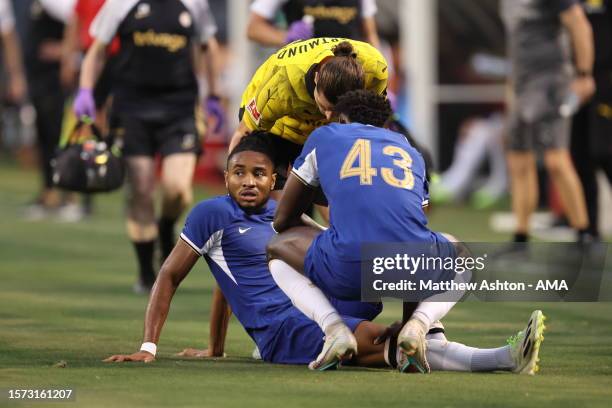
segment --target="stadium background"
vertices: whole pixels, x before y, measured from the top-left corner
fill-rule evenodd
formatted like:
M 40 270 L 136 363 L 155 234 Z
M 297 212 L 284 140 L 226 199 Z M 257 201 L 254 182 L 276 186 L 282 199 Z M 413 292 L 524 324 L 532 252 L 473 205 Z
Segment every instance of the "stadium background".
M 314 374 L 301 367 L 267 366 L 249 359 L 253 344 L 235 320 L 231 322 L 226 348 L 229 358 L 206 361 L 186 361 L 171 355 L 189 346 L 205 347 L 208 336 L 208 316 L 213 280 L 201 261 L 178 292 L 162 336 L 159 361 L 149 366 L 108 366 L 99 361 L 112 353 L 133 351 L 139 344 L 146 298 L 133 295 L 131 287 L 135 265 L 122 222 L 123 197 L 119 192 L 95 197 L 94 215 L 73 224 L 52 218 L 33 222 L 22 218 L 23 205 L 31 199 L 39 180 L 33 160 L 33 138 L 27 127 L 18 139 L 7 130 L 15 110 L 9 107 L 3 111 L 4 124 L 0 160 L 0 384 L 0 388 L 66 386 L 77 388 L 77 406 L 152 406 L 163 405 L 190 406 L 306 406 L 328 404 L 336 406 L 405 405 L 426 406 L 608 406 L 612 393 L 609 387 L 612 362 L 612 304 L 605 302 L 595 304 L 529 303 L 498 304 L 466 303 L 458 305 L 445 321 L 450 339 L 481 347 L 496 347 L 522 326 L 531 309 L 542 308 L 550 318 L 541 357 L 541 374 L 531 378 L 499 374 L 471 374 L 437 373 L 431 376 L 401 376 L 385 370 L 346 369 L 335 373 Z M 500 110 L 505 75 L 504 38 L 495 0 L 441 0 L 420 5 L 422 16 L 429 16 L 429 36 L 421 37 L 421 56 L 429 56 L 438 74 L 429 85 L 439 97 L 427 106 L 415 107 L 403 98 L 402 118 L 416 128 L 431 130 L 415 136 L 433 148 L 439 171 L 450 166 L 460 123 L 466 118 Z M 211 2 L 227 48 L 224 78 L 229 116 L 234 121 L 236 96 L 243 86 L 235 78 L 247 79 L 259 60 L 269 51 L 250 46 L 242 33 L 247 1 Z M 510 229 L 500 219 L 507 220 L 508 200 L 503 200 L 483 211 L 462 203 L 433 208 L 430 221 L 433 229 L 449 231 L 467 241 L 504 241 L 510 239 Z M 219 164 L 223 162 L 225 135 L 213 135 L 206 141 L 207 154 L 199 164 L 196 201 L 222 193 Z M 601 197 L 605 230 L 610 234 L 612 210 L 609 191 Z M 380 320 L 389 323 L 399 317 L 400 304 L 390 304 Z M 378 0 L 380 9 L 399 10 L 399 1 Z M 564 238 L 544 222 L 542 237 Z M 246 45 L 250 64 L 236 64 L 231 53 L 243 56 Z M 405 43 L 409 32 L 380 33 Z M 17 15 L 27 10 L 27 0 L 13 1 Z M 541 200 L 542 218 L 547 219 L 548 201 Z M 420 75 L 420 71 L 408 68 L 409 75 Z M 381 22 L 380 27 L 390 28 L 393 24 Z

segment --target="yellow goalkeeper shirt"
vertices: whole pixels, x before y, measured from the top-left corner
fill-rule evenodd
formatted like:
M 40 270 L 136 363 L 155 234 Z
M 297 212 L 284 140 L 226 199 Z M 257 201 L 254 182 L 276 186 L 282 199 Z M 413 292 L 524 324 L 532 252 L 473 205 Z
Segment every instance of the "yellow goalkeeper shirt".
M 259 67 L 242 96 L 242 119 L 250 130 L 265 130 L 297 144 L 303 144 L 314 129 L 328 123 L 324 115 L 320 113 L 314 99 L 314 67 L 325 58 L 333 55 L 333 48 L 340 42 L 347 41 L 352 44 L 358 61 L 362 65 L 365 75 L 365 88 L 381 94 L 386 90 L 388 75 L 386 60 L 378 50 L 369 44 L 364 42 L 339 38 L 317 38 L 291 43 L 278 51 Z

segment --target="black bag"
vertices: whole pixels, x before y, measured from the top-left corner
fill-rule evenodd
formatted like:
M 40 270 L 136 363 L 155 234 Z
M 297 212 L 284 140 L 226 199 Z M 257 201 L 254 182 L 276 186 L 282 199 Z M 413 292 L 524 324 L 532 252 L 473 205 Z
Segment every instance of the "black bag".
M 112 146 L 111 141 L 106 141 L 102 138 L 99 130 L 95 125 L 79 121 L 65 145 L 58 153 L 51 163 L 53 170 L 53 184 L 61 189 L 70 191 L 88 193 L 109 192 L 120 188 L 123 183 L 124 175 L 124 165 L 118 146 Z

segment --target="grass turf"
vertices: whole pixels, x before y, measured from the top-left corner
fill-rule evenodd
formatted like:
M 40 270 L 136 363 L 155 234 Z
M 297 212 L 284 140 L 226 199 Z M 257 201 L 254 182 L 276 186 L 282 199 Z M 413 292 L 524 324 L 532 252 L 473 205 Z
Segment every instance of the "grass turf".
M 448 336 L 453 340 L 480 347 L 495 347 L 503 344 L 506 337 L 521 329 L 531 310 L 542 307 L 548 317 L 548 330 L 541 354 L 541 373 L 535 377 L 517 376 L 505 373 L 484 374 L 436 373 L 428 376 L 399 374 L 391 371 L 345 368 L 337 372 L 313 373 L 304 367 L 269 365 L 249 359 L 254 345 L 233 317 L 229 330 L 226 350 L 230 358 L 202 361 L 178 359 L 171 354 L 189 346 L 205 347 L 207 341 L 209 305 L 213 282 L 204 262 L 199 263 L 178 291 L 162 336 L 158 361 L 152 364 L 105 364 L 100 361 L 111 354 L 133 352 L 140 345 L 146 297 L 132 294 L 136 266 L 131 247 L 125 236 L 122 218 L 122 196 L 118 193 L 96 197 L 94 217 L 79 224 L 66 224 L 55 221 L 27 222 L 20 217 L 22 206 L 31 197 L 37 181 L 35 173 L 21 170 L 2 159 L 0 169 L 0 387 L 75 387 L 76 402 L 64 403 L 70 406 L 209 406 L 221 407 L 298 406 L 433 406 L 508 407 L 609 406 L 612 395 L 612 304 L 512 303 L 464 303 L 457 306 L 445 321 Z M 487 229 L 487 213 L 463 208 L 441 208 L 432 213 L 432 227 L 453 233 L 466 240 L 498 240 L 508 238 L 493 234 Z M 381 318 L 381 322 L 391 322 L 400 316 L 400 304 L 389 304 Z M 198 188 L 196 196 L 201 200 L 212 193 Z M 54 366 L 61 361 L 67 362 L 64 368 Z

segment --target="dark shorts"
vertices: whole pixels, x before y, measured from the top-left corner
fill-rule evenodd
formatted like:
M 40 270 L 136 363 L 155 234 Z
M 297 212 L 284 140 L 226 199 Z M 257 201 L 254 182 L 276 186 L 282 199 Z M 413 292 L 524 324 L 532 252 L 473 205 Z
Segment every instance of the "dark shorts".
M 562 117 L 559 111 L 561 106 L 568 97 L 570 78 L 560 74 L 551 75 L 549 76 L 544 75 L 532 78 L 515 91 L 515 103 L 508 115 L 508 127 L 507 148 L 512 151 L 542 151 L 569 147 L 571 128 L 570 118 Z
M 276 332 L 272 340 L 260 349 L 263 361 L 280 364 L 307 364 L 315 359 L 321 351 L 324 343 L 324 334 L 317 324 L 304 315 L 300 312 L 285 319 Z M 344 321 L 350 329 L 354 332 L 363 319 L 346 316 L 342 316 Z
M 329 241 L 326 237 L 326 231 L 316 237 L 307 251 L 304 261 L 304 274 L 327 296 L 343 301 L 361 301 L 362 291 L 361 260 L 349 261 L 340 259 L 336 256 L 337 250 L 333 245 L 328 245 Z M 457 256 L 454 245 L 443 235 L 438 232 L 432 232 L 432 242 L 435 252 L 430 254 L 443 258 L 449 257 L 453 258 Z M 434 281 L 451 280 L 455 274 L 442 270 L 426 271 L 428 278 Z M 420 298 L 424 299 L 439 293 L 435 291 L 419 291 Z M 367 311 L 364 306 L 360 306 L 361 310 Z M 418 272 L 414 277 L 419 278 Z M 372 307 L 376 307 L 374 302 Z
M 110 121 L 110 134 L 113 139 L 119 141 L 124 156 L 154 156 L 159 153 L 163 157 L 178 153 L 192 153 L 199 155 L 202 151 L 200 136 L 196 126 L 196 120 L 193 115 L 173 120 L 161 121 L 142 119 L 131 116 L 113 114 Z
M 509 150 L 514 151 L 543 151 L 553 149 L 569 148 L 571 124 L 570 119 L 559 116 L 545 118 L 533 123 L 528 123 L 524 121 L 517 115 L 511 113 L 509 119 L 507 145 Z

